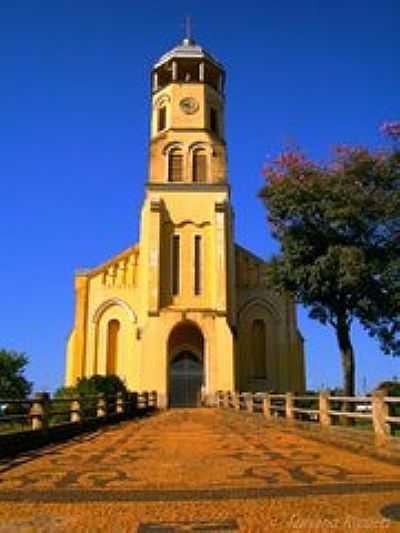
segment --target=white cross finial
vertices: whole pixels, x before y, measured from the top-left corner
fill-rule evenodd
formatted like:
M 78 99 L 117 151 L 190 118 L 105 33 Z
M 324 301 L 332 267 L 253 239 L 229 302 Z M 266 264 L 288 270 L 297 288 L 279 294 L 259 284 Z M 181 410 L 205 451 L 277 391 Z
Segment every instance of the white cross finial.
M 185 41 L 189 43 L 191 43 L 193 42 L 192 33 L 193 28 L 192 25 L 192 19 L 190 16 L 186 16 L 185 19 Z

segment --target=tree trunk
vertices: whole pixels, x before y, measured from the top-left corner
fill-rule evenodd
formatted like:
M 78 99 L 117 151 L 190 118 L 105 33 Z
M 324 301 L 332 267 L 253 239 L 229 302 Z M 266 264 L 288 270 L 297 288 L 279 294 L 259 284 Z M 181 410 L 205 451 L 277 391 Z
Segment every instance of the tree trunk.
M 337 338 L 341 354 L 342 367 L 343 373 L 343 384 L 344 396 L 354 396 L 355 392 L 355 369 L 354 354 L 350 336 L 350 327 L 345 314 L 343 314 L 338 316 L 337 327 Z M 354 410 L 354 404 L 351 402 L 344 402 L 342 407 L 343 411 L 349 412 Z M 342 421 L 347 425 L 351 425 L 355 420 L 351 418 L 340 417 L 345 419 Z

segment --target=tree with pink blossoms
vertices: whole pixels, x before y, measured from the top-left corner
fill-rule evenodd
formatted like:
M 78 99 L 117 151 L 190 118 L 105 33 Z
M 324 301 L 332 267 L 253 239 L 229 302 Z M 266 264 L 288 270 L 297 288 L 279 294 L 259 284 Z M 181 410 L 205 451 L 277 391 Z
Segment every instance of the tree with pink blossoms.
M 352 396 L 355 391 L 355 359 L 351 336 L 351 324 L 356 318 L 371 335 L 378 340 L 385 354 L 400 355 L 400 122 L 384 122 L 381 129 L 391 144 L 385 148 L 372 150 L 362 146 L 336 146 L 331 161 L 323 164 L 312 161 L 299 151 L 285 151 L 264 167 L 265 184 L 260 192 L 274 236 L 281 244 L 281 253 L 271 261 L 271 279 L 275 287 L 293 294 L 297 300 L 309 309 L 309 316 L 332 326 L 335 330 L 342 363 L 345 395 Z

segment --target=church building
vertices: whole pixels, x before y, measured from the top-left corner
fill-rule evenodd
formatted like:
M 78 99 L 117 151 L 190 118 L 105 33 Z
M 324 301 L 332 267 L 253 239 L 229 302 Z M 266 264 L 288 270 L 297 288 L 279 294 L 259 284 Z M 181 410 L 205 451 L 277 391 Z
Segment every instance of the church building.
M 303 391 L 305 387 L 304 357 L 302 339 L 297 327 L 295 305 L 291 296 L 275 293 L 267 284 L 267 264 L 253 253 L 235 243 L 232 210 L 227 169 L 227 148 L 224 135 L 225 73 L 223 66 L 189 37 L 162 56 L 153 66 L 151 82 L 151 123 L 149 145 L 148 179 L 141 214 L 140 241 L 93 269 L 75 274 L 75 321 L 67 346 L 65 385 L 72 387 L 81 376 L 117 374 L 131 391 L 158 390 L 160 407 L 207 405 L 218 390 L 255 391 Z M 249 193 L 249 208 L 256 200 L 254 191 Z

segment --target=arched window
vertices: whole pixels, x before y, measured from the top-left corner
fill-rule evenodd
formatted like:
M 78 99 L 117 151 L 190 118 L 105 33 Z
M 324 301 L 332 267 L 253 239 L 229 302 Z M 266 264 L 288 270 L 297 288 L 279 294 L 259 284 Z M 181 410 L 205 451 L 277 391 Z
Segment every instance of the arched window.
M 164 106 L 158 109 L 158 125 L 157 130 L 160 131 L 164 130 L 166 127 L 166 107 Z
M 173 235 L 172 240 L 172 266 L 171 264 L 172 270 L 172 294 L 175 296 L 179 294 L 180 290 L 180 268 L 181 262 L 180 239 L 180 235 Z
M 252 345 L 253 371 L 253 377 L 258 378 L 266 378 L 266 339 L 265 324 L 263 320 L 254 320 L 252 326 L 251 339 Z
M 210 110 L 210 130 L 218 135 L 219 130 L 218 117 L 218 113 L 216 109 L 211 107 Z
M 116 374 L 117 369 L 117 365 L 119 345 L 119 339 L 120 323 L 117 319 L 113 319 L 108 322 L 107 341 L 107 350 L 106 371 L 107 375 Z
M 195 235 L 194 238 L 194 295 L 200 295 L 202 290 L 202 239 L 200 235 Z
M 204 149 L 196 149 L 193 154 L 193 182 L 203 182 L 207 181 L 207 158 L 206 153 Z
M 183 155 L 179 149 L 173 149 L 169 152 L 168 161 L 168 180 L 171 182 L 178 182 L 183 181 Z

